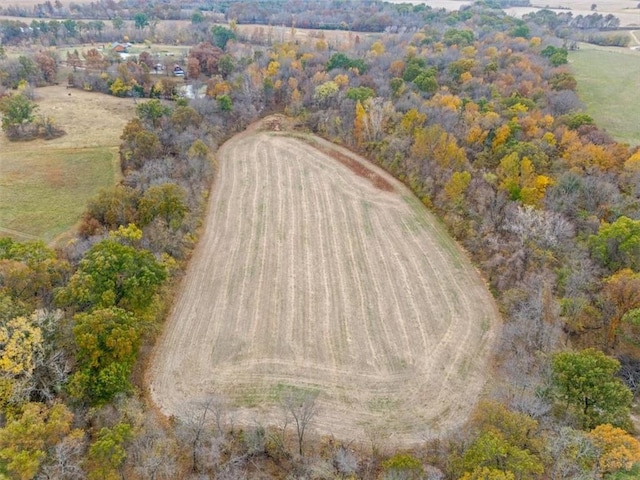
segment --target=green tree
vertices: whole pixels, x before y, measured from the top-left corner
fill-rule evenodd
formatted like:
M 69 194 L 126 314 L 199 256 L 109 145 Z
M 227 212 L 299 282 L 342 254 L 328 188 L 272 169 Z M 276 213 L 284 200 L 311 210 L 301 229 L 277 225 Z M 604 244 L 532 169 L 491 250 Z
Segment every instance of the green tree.
M 144 13 L 143 12 L 139 12 L 134 15 L 134 22 L 135 28 L 141 30 L 148 26 L 149 24 L 148 16 Z
M 47 450 L 58 443 L 71 432 L 72 414 L 63 404 L 56 403 L 49 408 L 41 403 L 29 403 L 24 406 L 19 414 L 9 416 L 4 428 L 0 428 L 0 476 L 3 469 L 10 474 L 11 478 L 26 480 L 34 478 L 47 455 Z
M 62 304 L 74 305 L 84 310 L 115 306 L 142 313 L 149 307 L 155 296 L 157 290 L 166 278 L 166 271 L 164 266 L 156 261 L 151 252 L 123 244 L 115 238 L 111 237 L 94 245 L 80 262 L 79 267 L 65 288 L 60 291 L 58 299 Z
M 625 216 L 621 216 L 613 223 L 603 223 L 600 227 L 598 233 L 589 237 L 589 243 L 593 255 L 599 262 L 613 271 L 625 268 L 630 268 L 636 271 L 640 271 L 640 220 L 633 220 Z
M 204 22 L 205 21 L 205 17 L 203 13 L 199 10 L 197 10 L 192 14 L 191 19 L 192 24 L 199 24 Z
M 518 478 L 533 478 L 543 473 L 544 468 L 540 459 L 525 449 L 519 448 L 508 441 L 499 433 L 495 431 L 487 431 L 479 436 L 469 447 L 463 455 L 463 464 L 465 471 L 474 473 L 483 468 L 494 469 L 504 473 L 504 478 L 510 478 L 509 472 Z M 474 478 L 472 474 L 470 478 Z
M 234 66 L 234 61 L 232 55 L 223 55 L 218 62 L 218 70 L 224 78 L 228 77 L 233 71 L 235 67 Z
M 112 24 L 114 29 L 118 31 L 122 30 L 124 27 L 124 21 L 121 17 L 117 16 L 112 19 Z
M 468 472 L 463 475 L 459 480 L 515 480 L 515 475 L 511 472 L 505 472 L 497 469 L 485 467 L 476 467 L 472 472 Z
M 96 441 L 90 446 L 89 451 L 90 470 L 89 475 L 89 480 L 118 480 L 122 477 L 119 470 L 125 461 L 127 456 L 125 446 L 133 438 L 133 434 L 131 425 L 127 423 L 119 423 L 111 428 L 102 428 L 98 434 Z
M 384 473 L 383 479 L 406 480 L 416 480 L 424 477 L 424 468 L 421 462 L 413 456 L 409 454 L 398 453 L 383 463 Z
M 427 71 L 422 73 L 416 77 L 413 81 L 416 86 L 419 90 L 430 94 L 434 94 L 438 90 L 439 86 L 435 77 L 431 73 Z
M 77 350 L 76 357 L 79 369 L 72 375 L 68 387 L 69 393 L 76 398 L 98 404 L 110 401 L 116 394 L 130 391 L 131 387 L 129 377 L 137 356 L 140 339 L 140 327 L 134 315 L 118 307 L 113 307 L 93 311 L 89 313 L 78 313 L 74 317 L 73 335 Z
M 453 45 L 457 45 L 460 47 L 464 46 L 469 45 L 473 42 L 474 38 L 474 33 L 470 30 L 461 30 L 453 28 L 448 30 L 444 33 L 443 40 L 445 44 L 449 46 Z
M 233 102 L 231 98 L 227 95 L 221 95 L 216 98 L 216 100 L 222 112 L 229 112 L 233 110 Z
M 330 58 L 326 66 L 326 70 L 329 71 L 338 68 L 345 69 L 356 68 L 360 74 L 365 73 L 367 67 L 363 59 L 352 59 L 342 53 L 334 53 Z
M 359 101 L 363 103 L 368 99 L 375 97 L 375 91 L 368 87 L 352 87 L 347 91 L 345 96 L 350 99 L 354 101 Z
M 510 444 L 536 454 L 543 450 L 543 445 L 538 435 L 538 422 L 525 413 L 511 411 L 500 403 L 494 401 L 484 400 L 478 403 L 469 423 L 477 432 L 482 433 L 489 431 L 493 431 L 499 435 Z
M 186 203 L 186 194 L 183 188 L 173 183 L 164 183 L 166 184 L 152 186 L 145 192 L 140 202 L 139 208 L 140 218 L 142 225 L 147 225 L 156 217 L 162 218 L 169 227 L 176 230 L 180 227 L 188 210 Z
M 522 22 L 518 25 L 510 32 L 511 36 L 515 37 L 519 37 L 527 39 L 530 37 L 530 28 L 523 22 Z
M 16 136 L 18 137 L 23 135 L 27 126 L 33 123 L 35 116 L 35 112 L 38 108 L 37 105 L 22 94 L 14 94 L 0 100 L 0 111 L 2 114 L 2 128 L 8 136 L 12 137 Z
M 552 380 L 556 396 L 565 403 L 567 409 L 573 412 L 581 421 L 583 428 L 592 428 L 602 423 L 610 423 L 616 426 L 627 426 L 629 421 L 629 410 L 633 396 L 631 391 L 615 375 L 621 365 L 616 359 L 606 356 L 603 352 L 590 348 L 579 352 L 561 352 L 554 355 L 552 359 Z
M 153 127 L 157 127 L 159 121 L 163 116 L 167 116 L 171 112 L 170 108 L 162 104 L 161 100 L 155 99 L 154 99 L 138 104 L 136 108 L 136 114 L 141 120 L 150 123 Z
M 541 53 L 542 56 L 549 58 L 549 59 L 553 66 L 557 66 L 568 63 L 568 51 L 565 47 L 560 48 L 549 45 L 542 50 Z
M 236 39 L 236 34 L 231 30 L 225 27 L 217 25 L 212 28 L 211 32 L 212 34 L 213 44 L 219 48 L 224 50 L 228 42 Z

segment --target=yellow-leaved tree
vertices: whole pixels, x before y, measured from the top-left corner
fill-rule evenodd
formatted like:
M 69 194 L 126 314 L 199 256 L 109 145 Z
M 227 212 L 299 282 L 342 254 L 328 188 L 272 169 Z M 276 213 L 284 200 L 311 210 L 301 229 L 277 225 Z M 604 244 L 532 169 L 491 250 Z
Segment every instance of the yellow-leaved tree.
M 625 431 L 608 424 L 602 424 L 593 429 L 588 435 L 600 451 L 602 452 L 598 461 L 601 472 L 606 473 L 612 473 L 620 471 L 630 471 L 635 465 L 640 464 L 640 442 Z
M 18 317 L 0 325 L 0 409 L 4 408 L 9 402 L 20 402 L 23 398 L 23 393 L 36 367 L 36 359 L 40 356 L 44 348 L 41 329 L 31 319 L 24 317 Z

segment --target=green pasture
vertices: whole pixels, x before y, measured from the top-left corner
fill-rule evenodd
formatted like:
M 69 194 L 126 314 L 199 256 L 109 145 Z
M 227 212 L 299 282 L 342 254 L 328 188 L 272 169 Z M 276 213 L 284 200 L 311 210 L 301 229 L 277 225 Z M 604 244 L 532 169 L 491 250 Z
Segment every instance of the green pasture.
M 578 83 L 577 93 L 598 126 L 608 132 L 617 141 L 634 145 L 640 145 L 640 51 L 620 48 L 601 48 L 581 44 L 579 50 L 570 52 L 569 62 Z
M 95 195 L 98 189 L 115 184 L 117 160 L 114 149 L 106 147 L 75 149 L 64 149 L 34 148 L 25 143 L 24 148 L 17 148 L 2 154 L 0 165 L 0 236 L 8 235 L 20 240 L 39 238 L 50 243 L 77 223 L 89 199 Z

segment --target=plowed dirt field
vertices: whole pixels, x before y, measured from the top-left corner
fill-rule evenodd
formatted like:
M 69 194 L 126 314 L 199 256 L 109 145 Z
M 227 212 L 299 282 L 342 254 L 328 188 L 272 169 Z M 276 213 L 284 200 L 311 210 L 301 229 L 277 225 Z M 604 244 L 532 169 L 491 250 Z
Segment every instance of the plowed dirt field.
M 384 432 L 388 442 L 406 445 L 458 428 L 473 407 L 489 375 L 488 359 L 498 328 L 498 314 L 490 294 L 470 262 L 437 221 L 403 185 L 350 152 L 315 137 L 256 128 L 230 139 L 219 152 L 219 171 L 210 201 L 206 225 L 163 335 L 158 342 L 148 377 L 152 398 L 167 415 L 186 416 L 208 395 L 227 397 L 236 424 L 281 424 L 282 412 L 277 403 L 280 392 L 291 387 L 317 391 L 320 410 L 308 430 L 346 440 L 366 440 L 374 432 Z

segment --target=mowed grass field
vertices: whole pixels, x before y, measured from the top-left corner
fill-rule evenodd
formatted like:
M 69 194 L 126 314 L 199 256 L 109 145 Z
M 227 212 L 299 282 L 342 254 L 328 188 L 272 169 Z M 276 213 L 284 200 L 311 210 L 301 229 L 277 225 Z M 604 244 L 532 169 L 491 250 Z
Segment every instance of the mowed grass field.
M 580 49 L 569 54 L 569 62 L 578 83 L 577 93 L 585 105 L 587 111 L 600 127 L 604 129 L 616 140 L 633 145 L 640 144 L 640 75 L 640 51 L 617 48 L 604 48 L 580 43 Z
M 77 223 L 88 201 L 100 188 L 114 184 L 119 176 L 117 149 L 123 127 L 134 114 L 134 105 L 132 99 L 124 99 L 57 86 L 36 89 L 37 113 L 53 117 L 58 125 L 67 132 L 64 136 L 49 141 L 40 139 L 27 142 L 9 142 L 3 134 L 0 138 L 0 235 L 9 235 L 19 240 L 40 239 L 48 243 L 54 243 Z
M 166 415 L 190 416 L 206 397 L 219 396 L 230 401 L 232 418 L 245 425 L 282 425 L 279 394 L 290 389 L 317 392 L 320 410 L 310 429 L 343 440 L 365 439 L 373 432 L 386 432 L 388 443 L 407 445 L 460 428 L 471 411 L 490 375 L 489 357 L 496 335 L 498 315 L 493 299 L 473 266 L 441 225 L 403 185 L 350 152 L 315 137 L 287 134 L 278 126 L 277 131 L 254 129 L 232 138 L 219 150 L 219 171 L 211 197 L 205 227 L 163 335 L 157 344 L 148 376 L 151 396 Z

